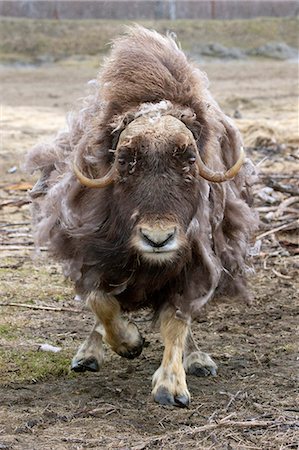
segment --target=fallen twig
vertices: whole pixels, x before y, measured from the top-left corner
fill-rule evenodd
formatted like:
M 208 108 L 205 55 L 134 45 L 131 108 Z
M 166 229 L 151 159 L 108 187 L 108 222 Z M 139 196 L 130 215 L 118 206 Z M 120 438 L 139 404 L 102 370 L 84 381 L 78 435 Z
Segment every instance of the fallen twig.
M 20 199 L 18 200 L 14 200 L 5 202 L 1 204 L 0 205 L 0 209 L 1 209 L 8 206 L 13 206 L 20 207 L 27 204 L 31 203 L 31 201 L 29 200 L 24 199 Z
M 285 224 L 276 228 L 269 230 L 257 236 L 256 235 L 256 240 L 258 240 L 266 236 L 282 230 L 291 227 L 292 230 L 292 226 L 296 224 L 299 225 L 299 219 L 296 220 L 290 223 Z
M 8 269 L 15 270 L 20 268 L 24 263 L 24 261 L 20 261 L 15 264 L 7 265 L 0 265 L 0 269 Z
M 230 393 L 230 399 L 227 404 L 225 408 L 226 411 L 228 411 L 231 405 L 238 397 L 240 395 L 241 391 L 238 391 L 235 395 L 231 395 Z
M 255 210 L 257 210 L 257 211 L 262 213 L 263 212 L 272 212 L 277 210 L 277 206 L 259 206 L 261 207 L 256 207 Z
M 1 243 L 1 247 L 2 247 L 9 250 L 11 246 L 12 247 L 25 248 L 29 247 L 33 247 L 34 243 L 33 241 L 29 241 L 25 242 L 25 240 L 23 243 L 19 242 L 7 242 Z
M 33 187 L 33 184 L 29 182 L 21 182 L 17 183 L 6 185 L 2 188 L 5 190 L 22 191 L 27 191 Z
M 208 424 L 200 427 L 195 427 L 194 429 L 190 430 L 192 434 L 207 431 L 214 429 L 223 427 L 244 428 L 260 427 L 262 428 L 273 427 L 282 425 L 287 426 L 298 426 L 298 423 L 290 422 L 292 423 L 286 422 L 264 421 L 232 421 L 222 420 L 217 423 L 212 424 Z
M 20 222 L 18 223 L 2 223 L 0 224 L 0 228 L 4 228 L 8 227 L 11 228 L 9 227 L 20 226 L 31 225 L 31 222 Z
M 46 310 L 58 312 L 69 312 L 78 313 L 82 312 L 81 310 L 70 308 L 62 307 L 42 306 L 38 305 L 34 305 L 19 303 L 4 303 L 0 302 L 0 306 L 19 307 L 31 309 L 42 310 Z
M 295 203 L 299 202 L 299 196 L 294 196 L 296 197 L 290 197 L 282 201 L 280 205 L 278 207 L 275 213 L 274 212 L 274 217 L 279 217 L 287 207 Z M 298 212 L 297 210 L 296 212 Z
M 294 427 L 299 426 L 299 424 L 295 422 L 273 421 L 259 421 L 255 420 L 249 421 L 235 421 L 223 419 L 219 421 L 219 422 L 192 428 L 184 431 L 179 430 L 171 434 L 174 436 L 180 434 L 193 435 L 221 428 L 229 427 L 242 429 L 243 428 L 264 428 L 282 426 Z M 142 450 L 147 448 L 151 444 L 161 442 L 167 438 L 167 436 L 154 436 L 146 440 L 140 445 L 132 447 L 132 450 Z
M 299 177 L 299 175 L 295 173 L 290 174 L 276 173 L 272 173 L 270 177 L 273 179 L 273 178 L 284 179 L 298 179 Z M 264 179 L 269 179 L 269 174 L 267 173 L 260 173 L 259 178 Z
M 274 189 L 275 191 L 279 191 L 285 193 L 298 196 L 297 195 L 299 194 L 299 190 L 295 187 L 289 184 L 281 184 L 276 181 L 275 181 L 270 178 L 269 177 L 267 185 Z
M 277 276 L 281 278 L 289 280 L 293 278 L 291 277 L 293 276 L 285 275 L 279 272 L 273 268 L 272 267 L 272 272 Z
M 1 243 L 1 251 L 5 250 L 8 251 L 17 251 L 26 249 L 31 251 L 32 253 L 33 249 L 33 245 L 32 244 L 28 245 L 28 244 L 21 245 L 17 245 L 13 243 L 9 244 L 5 243 Z

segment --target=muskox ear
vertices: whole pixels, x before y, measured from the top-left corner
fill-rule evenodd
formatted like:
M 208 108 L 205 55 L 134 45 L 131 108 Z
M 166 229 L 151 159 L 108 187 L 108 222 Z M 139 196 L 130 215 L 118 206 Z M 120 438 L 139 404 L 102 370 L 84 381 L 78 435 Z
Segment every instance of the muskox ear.
M 189 144 L 190 140 L 189 136 L 184 132 L 184 133 L 182 132 L 175 136 L 175 142 L 176 148 L 175 152 L 176 154 L 177 150 L 182 151 L 184 152 L 187 148 Z
M 115 150 L 119 141 L 119 139 L 120 135 L 125 128 L 135 119 L 135 114 L 131 112 L 128 113 L 123 115 L 121 115 L 117 116 L 111 125 L 112 129 L 112 134 L 111 132 L 112 137 L 111 150 Z
M 209 136 L 209 128 L 204 117 L 198 118 L 195 113 L 187 111 L 182 112 L 178 118 L 181 120 L 192 133 L 198 147 L 199 151 L 204 148 Z

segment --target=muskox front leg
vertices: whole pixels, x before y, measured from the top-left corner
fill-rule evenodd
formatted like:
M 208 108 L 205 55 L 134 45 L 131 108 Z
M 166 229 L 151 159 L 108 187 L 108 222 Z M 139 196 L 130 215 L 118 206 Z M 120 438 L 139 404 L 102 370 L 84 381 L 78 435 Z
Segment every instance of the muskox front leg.
M 102 334 L 103 338 L 111 347 L 116 353 L 123 357 L 130 359 L 135 358 L 141 354 L 144 344 L 144 340 L 135 324 L 122 317 L 120 304 L 114 296 L 101 292 L 95 292 L 89 295 L 88 303 L 94 313 L 102 326 Z
M 183 353 L 189 329 L 189 324 L 181 319 L 177 318 L 173 309 L 168 308 L 162 311 L 160 315 L 161 326 L 161 334 L 165 348 L 161 365 L 155 373 L 153 377 L 153 389 L 152 393 L 155 401 L 164 405 L 173 405 L 181 407 L 185 407 L 189 405 L 190 395 L 187 387 L 185 370 L 183 364 Z
M 96 322 L 91 333 L 80 347 L 77 352 L 72 361 L 71 365 L 71 369 L 77 372 L 81 372 L 90 371 L 94 372 L 98 371 L 102 363 L 104 355 L 104 352 L 102 339 L 102 335 L 99 322 Z
M 194 340 L 192 333 L 191 328 L 190 328 L 187 336 L 184 353 L 183 362 L 186 373 L 191 374 L 197 376 L 206 376 L 210 375 L 215 376 L 217 372 L 217 365 L 208 354 L 201 351 Z

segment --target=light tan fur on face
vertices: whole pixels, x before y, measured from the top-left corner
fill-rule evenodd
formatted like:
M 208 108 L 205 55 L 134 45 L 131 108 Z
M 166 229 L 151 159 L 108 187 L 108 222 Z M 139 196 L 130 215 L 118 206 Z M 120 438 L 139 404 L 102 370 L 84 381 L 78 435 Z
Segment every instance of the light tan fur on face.
M 176 143 L 179 135 L 185 144 L 190 143 L 197 145 L 191 132 L 182 121 L 170 115 L 165 115 L 161 116 L 160 114 L 145 114 L 135 119 L 121 132 L 117 147 L 128 144 L 134 137 L 148 135 L 153 137 L 158 140 L 161 139 L 166 139 L 170 142 Z M 160 149 L 157 146 L 157 151 Z
M 127 355 L 135 351 L 133 350 L 143 345 L 143 340 L 135 324 L 125 319 L 121 316 L 121 309 L 119 303 L 114 296 L 101 292 L 92 292 L 88 298 L 88 304 L 98 319 L 102 326 L 103 339 L 108 343 L 115 352 L 122 356 L 131 357 Z
M 165 220 L 161 220 L 157 219 L 148 221 L 142 221 L 136 226 L 135 231 L 131 239 L 131 246 L 141 255 L 143 259 L 150 263 L 157 264 L 161 264 L 173 261 L 176 257 L 177 252 L 186 245 L 186 239 L 179 225 L 173 221 Z M 146 244 L 143 240 L 140 232 L 141 228 L 145 232 L 150 239 L 155 242 L 163 241 L 171 231 L 175 230 L 175 235 L 172 241 L 164 247 L 156 248 Z
M 185 404 L 189 404 L 190 396 L 187 386 L 185 371 L 182 363 L 183 353 L 188 332 L 189 326 L 186 322 L 176 318 L 174 310 L 169 308 L 163 311 L 160 316 L 161 324 L 161 334 L 165 348 L 161 365 L 154 375 L 152 383 L 153 385 L 152 395 L 154 396 L 155 400 L 161 403 L 159 393 L 166 390 L 173 399 L 173 404 L 179 403 L 181 398 L 185 398 Z

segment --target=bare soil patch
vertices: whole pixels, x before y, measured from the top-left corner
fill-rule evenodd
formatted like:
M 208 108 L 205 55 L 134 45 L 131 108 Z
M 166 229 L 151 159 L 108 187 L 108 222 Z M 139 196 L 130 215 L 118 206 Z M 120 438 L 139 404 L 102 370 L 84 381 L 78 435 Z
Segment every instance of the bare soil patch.
M 107 349 L 105 362 L 99 374 L 75 375 L 69 371 L 70 359 L 92 325 L 91 313 L 79 302 L 74 299 L 71 285 L 64 280 L 59 267 L 48 260 L 40 261 L 35 256 L 31 232 L 29 207 L 26 190 L 31 180 L 19 167 L 26 149 L 38 141 L 48 138 L 65 123 L 65 113 L 77 98 L 83 95 L 85 82 L 94 77 L 97 70 L 77 61 L 66 64 L 49 65 L 38 68 L 6 68 L 2 72 L 2 109 L 3 131 L 0 152 L 1 189 L 0 194 L 0 281 L 1 303 L 27 304 L 33 307 L 48 306 L 58 310 L 29 309 L 18 306 L 1 306 L 0 327 L 0 406 L 0 449 L 140 449 L 298 449 L 298 404 L 296 400 L 296 352 L 298 345 L 298 268 L 296 223 L 298 200 L 296 192 L 298 180 L 298 131 L 296 123 L 298 112 L 296 100 L 297 68 L 292 63 L 254 62 L 213 63 L 203 66 L 211 81 L 211 89 L 227 113 L 232 116 L 239 110 L 238 124 L 244 133 L 249 155 L 258 163 L 262 161 L 260 181 L 256 186 L 256 203 L 262 218 L 260 234 L 261 247 L 254 258 L 256 272 L 250 281 L 254 299 L 251 305 L 226 299 L 217 299 L 208 305 L 194 326 L 195 336 L 204 351 L 211 353 L 219 365 L 219 375 L 214 378 L 197 378 L 190 376 L 188 380 L 192 401 L 189 410 L 173 409 L 154 404 L 150 396 L 152 374 L 159 365 L 163 350 L 157 330 L 151 328 L 149 310 L 134 316 L 149 344 L 139 358 L 133 361 L 124 360 Z M 42 343 L 62 347 L 61 352 L 55 353 L 37 351 Z

